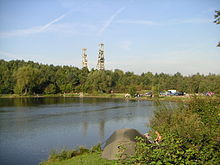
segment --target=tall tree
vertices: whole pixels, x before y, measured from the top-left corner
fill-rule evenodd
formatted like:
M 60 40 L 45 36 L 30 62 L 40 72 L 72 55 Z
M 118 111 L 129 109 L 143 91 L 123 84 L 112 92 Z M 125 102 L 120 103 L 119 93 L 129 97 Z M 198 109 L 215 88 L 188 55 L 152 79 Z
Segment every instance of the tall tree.
M 14 74 L 14 75 L 16 81 L 16 85 L 14 91 L 15 93 L 22 94 L 31 94 L 35 93 L 34 89 L 39 85 L 39 77 L 40 73 L 39 70 L 30 66 L 25 66 L 18 68 L 18 69 Z
M 86 82 L 84 87 L 86 92 L 94 92 L 107 93 L 111 91 L 112 87 L 112 79 L 111 75 L 109 75 L 108 71 L 100 71 L 96 70 L 94 71 L 89 73 L 88 78 Z

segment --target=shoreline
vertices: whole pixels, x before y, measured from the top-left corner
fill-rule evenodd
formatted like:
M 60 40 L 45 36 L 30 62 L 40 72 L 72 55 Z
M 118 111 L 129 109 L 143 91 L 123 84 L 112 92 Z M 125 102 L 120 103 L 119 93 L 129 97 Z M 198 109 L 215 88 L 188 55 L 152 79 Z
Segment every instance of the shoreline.
M 167 96 L 151 97 L 147 96 L 141 97 L 135 97 L 125 98 L 124 95 L 125 95 L 124 93 L 110 94 L 86 94 L 82 96 L 79 95 L 81 94 L 71 93 L 72 94 L 66 93 L 68 94 L 61 94 L 43 95 L 26 95 L 8 94 L 2 94 L 0 95 L 0 99 L 3 98 L 12 98 L 10 99 L 17 98 L 40 98 L 59 97 L 68 97 L 87 98 L 108 98 L 117 99 L 130 100 L 139 101 L 137 100 L 144 101 L 166 101 L 179 102 L 183 102 L 188 101 L 192 98 L 196 96 L 195 95 L 191 96 Z M 219 100 L 220 102 L 220 98 L 215 96 L 213 97 L 201 96 L 197 96 L 195 97 L 204 98 L 211 98 L 215 100 Z

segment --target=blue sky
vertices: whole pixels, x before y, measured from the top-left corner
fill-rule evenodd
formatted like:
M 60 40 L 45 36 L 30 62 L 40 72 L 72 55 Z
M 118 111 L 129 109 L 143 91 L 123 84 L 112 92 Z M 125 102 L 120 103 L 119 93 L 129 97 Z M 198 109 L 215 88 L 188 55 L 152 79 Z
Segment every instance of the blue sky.
M 213 73 L 220 74 L 220 48 L 216 46 L 220 38 L 219 32 L 220 26 L 213 23 L 215 11 L 220 9 L 220 0 L 0 0 L 0 59 L 9 60 L 14 60 L 16 59 L 28 61 L 29 60 L 45 64 L 64 65 L 71 65 L 81 68 L 81 56 L 82 48 L 87 48 L 89 67 L 90 69 L 96 67 L 99 43 L 103 42 L 105 46 L 106 69 L 121 69 L 125 71 L 132 71 L 138 74 L 149 71 L 158 73 L 162 72 L 172 74 L 179 72 L 185 75 L 190 75 L 198 72 L 204 74 Z

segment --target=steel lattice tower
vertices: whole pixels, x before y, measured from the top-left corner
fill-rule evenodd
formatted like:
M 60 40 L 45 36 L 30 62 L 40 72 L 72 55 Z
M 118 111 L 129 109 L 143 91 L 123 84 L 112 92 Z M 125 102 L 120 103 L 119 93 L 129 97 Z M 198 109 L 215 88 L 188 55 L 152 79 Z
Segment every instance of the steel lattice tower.
M 105 69 L 104 62 L 105 58 L 104 60 L 104 45 L 102 42 L 99 46 L 98 58 L 97 69 L 100 70 L 104 70 Z
M 88 68 L 88 63 L 86 51 L 88 50 L 85 48 L 84 48 L 82 50 L 82 67 L 84 68 Z

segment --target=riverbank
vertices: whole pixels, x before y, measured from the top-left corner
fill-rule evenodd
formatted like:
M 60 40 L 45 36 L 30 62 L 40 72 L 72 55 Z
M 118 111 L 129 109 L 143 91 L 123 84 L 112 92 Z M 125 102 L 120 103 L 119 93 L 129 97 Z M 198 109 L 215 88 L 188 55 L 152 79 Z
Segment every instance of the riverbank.
M 217 102 L 212 99 L 193 98 L 184 106 L 180 106 L 175 109 L 170 109 L 165 107 L 155 111 L 155 115 L 151 121 L 150 126 L 153 131 L 148 132 L 153 136 L 153 132 L 156 130 L 161 133 L 163 141 L 159 144 L 147 143 L 141 140 L 137 144 L 134 156 L 124 160 L 103 162 L 100 151 L 94 154 L 93 152 L 87 152 L 80 155 L 74 156 L 65 160 L 54 160 L 52 156 L 45 162 L 41 165 L 49 165 L 80 164 L 84 165 L 97 164 L 134 164 L 211 164 L 216 165 L 220 163 L 219 155 L 220 153 L 219 147 L 220 143 L 220 136 L 219 132 L 220 128 L 219 124 L 220 118 L 219 119 L 220 109 L 220 102 Z M 58 153 L 55 157 L 60 157 L 63 152 Z M 66 151 L 65 153 L 70 151 Z
M 41 162 L 40 165 L 71 165 L 75 164 L 86 165 L 104 165 L 102 164 L 108 165 L 112 165 L 116 164 L 116 161 L 112 161 L 104 159 L 101 156 L 102 151 L 101 146 L 101 144 L 97 144 L 89 149 L 83 147 L 79 147 L 76 149 L 71 150 L 53 151 L 50 154 L 48 158 L 48 160 L 44 161 Z
M 101 159 L 101 152 L 89 152 L 91 153 L 86 153 L 76 156 L 73 157 L 69 159 L 63 160 L 52 160 L 50 159 L 39 164 L 42 165 L 104 165 L 102 164 L 109 165 L 116 165 L 117 163 L 118 162 L 103 159 L 102 157 Z
M 186 102 L 190 100 L 194 97 L 197 97 L 202 99 L 211 98 L 214 100 L 219 100 L 220 102 L 220 97 L 214 96 L 210 97 L 208 96 L 196 95 L 190 94 L 192 95 L 180 96 L 166 96 L 152 97 L 148 96 L 136 97 L 125 97 L 125 93 L 103 94 L 98 94 L 100 93 L 94 94 L 84 93 L 83 95 L 79 93 L 67 93 L 63 94 L 55 94 L 45 95 L 41 94 L 33 95 L 27 95 L 9 94 L 2 94 L 1 93 L 0 98 L 32 98 L 51 97 L 71 97 L 90 98 L 112 98 L 117 99 L 136 100 L 145 100 L 152 101 L 157 100 L 162 101 L 181 102 Z

